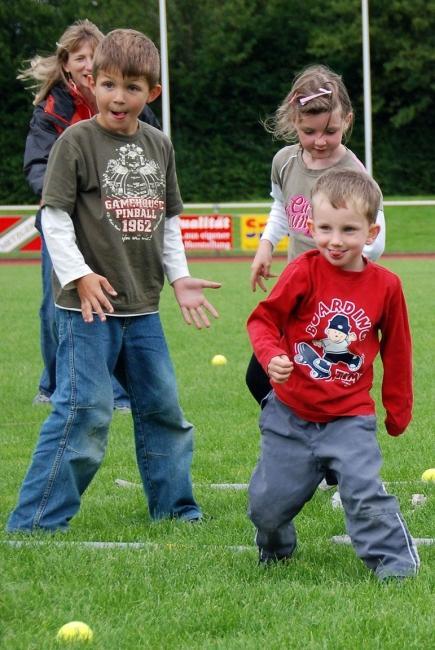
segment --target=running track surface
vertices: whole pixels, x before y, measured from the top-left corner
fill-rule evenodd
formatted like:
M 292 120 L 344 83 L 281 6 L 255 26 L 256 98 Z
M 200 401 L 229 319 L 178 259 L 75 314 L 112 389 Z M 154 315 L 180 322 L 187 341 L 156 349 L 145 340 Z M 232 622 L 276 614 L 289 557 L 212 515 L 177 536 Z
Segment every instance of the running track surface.
M 203 262 L 242 262 L 251 263 L 251 257 L 247 255 L 236 255 L 232 256 L 209 256 L 187 257 L 188 263 Z M 404 259 L 435 260 L 435 253 L 386 253 L 382 255 L 382 259 Z M 25 265 L 40 264 L 40 258 L 32 258 L 28 259 L 18 258 L 0 258 L 0 265 Z M 287 257 L 279 255 L 274 257 L 274 259 L 284 261 Z

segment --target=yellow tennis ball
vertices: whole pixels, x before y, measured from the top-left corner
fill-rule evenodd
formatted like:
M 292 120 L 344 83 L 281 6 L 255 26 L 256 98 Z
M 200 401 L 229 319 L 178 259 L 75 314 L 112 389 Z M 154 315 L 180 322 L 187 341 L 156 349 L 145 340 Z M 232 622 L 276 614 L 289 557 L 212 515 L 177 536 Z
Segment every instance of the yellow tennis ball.
M 212 357 L 211 364 L 214 366 L 221 366 L 227 364 L 227 360 L 225 356 L 220 354 L 218 354 Z
M 93 640 L 93 633 L 90 627 L 86 623 L 79 621 L 72 621 L 62 626 L 59 630 L 56 637 L 58 641 L 67 642 L 77 642 L 75 641 L 86 642 Z
M 426 482 L 435 482 L 435 468 L 429 468 L 422 473 L 421 479 Z

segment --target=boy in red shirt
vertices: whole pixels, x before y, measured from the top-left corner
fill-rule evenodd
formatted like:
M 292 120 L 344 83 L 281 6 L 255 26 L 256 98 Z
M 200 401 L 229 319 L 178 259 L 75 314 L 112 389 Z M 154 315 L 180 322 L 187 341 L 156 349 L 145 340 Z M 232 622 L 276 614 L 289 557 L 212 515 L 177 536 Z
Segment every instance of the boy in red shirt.
M 415 575 L 419 565 L 419 557 L 394 497 L 386 493 L 380 478 L 381 456 L 376 437 L 375 406 L 370 394 L 375 356 L 380 352 L 384 369 L 382 392 L 388 434 L 395 436 L 402 434 L 411 420 L 412 398 L 411 342 L 406 306 L 399 278 L 388 270 L 366 260 L 362 254 L 364 244 L 372 244 L 380 229 L 375 222 L 380 196 L 376 183 L 366 174 L 354 171 L 331 171 L 323 175 L 315 185 L 312 196 L 313 216 L 309 226 L 318 249 L 307 252 L 289 264 L 278 280 L 269 297 L 258 305 L 248 320 L 248 330 L 255 354 L 272 381 L 273 389 L 268 396 L 260 418 L 261 454 L 249 486 L 249 516 L 257 528 L 256 538 L 261 562 L 266 564 L 289 558 L 297 545 L 293 519 L 312 496 L 328 468 L 337 476 L 348 531 L 357 554 L 380 579 Z

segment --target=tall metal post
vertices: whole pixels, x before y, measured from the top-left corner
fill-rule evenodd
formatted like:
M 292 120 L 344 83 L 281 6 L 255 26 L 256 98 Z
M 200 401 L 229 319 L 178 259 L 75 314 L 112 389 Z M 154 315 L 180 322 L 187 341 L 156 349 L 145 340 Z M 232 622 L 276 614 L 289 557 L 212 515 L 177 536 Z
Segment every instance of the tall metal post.
M 363 68 L 364 90 L 364 122 L 365 144 L 365 167 L 371 176 L 373 171 L 372 158 L 372 117 L 371 94 L 370 50 L 369 25 L 369 11 L 368 0 L 362 0 L 361 4 L 362 12 L 362 32 L 363 54 Z
M 167 29 L 166 4 L 165 0 L 159 0 L 159 12 L 160 34 L 161 75 L 162 89 L 162 111 L 163 131 L 170 139 L 171 135 L 170 112 L 169 76 L 168 56 Z

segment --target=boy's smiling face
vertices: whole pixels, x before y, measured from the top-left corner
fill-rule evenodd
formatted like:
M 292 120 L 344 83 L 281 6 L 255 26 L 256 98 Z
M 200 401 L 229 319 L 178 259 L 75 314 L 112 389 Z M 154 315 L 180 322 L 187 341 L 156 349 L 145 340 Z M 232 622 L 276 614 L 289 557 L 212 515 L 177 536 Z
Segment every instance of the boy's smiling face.
M 335 209 L 324 194 L 320 193 L 313 197 L 312 218 L 309 222 L 310 230 L 317 247 L 326 260 L 334 266 L 347 271 L 361 271 L 364 267 L 362 252 L 365 245 L 370 244 L 375 240 L 379 232 L 379 226 L 375 224 L 370 224 L 365 216 L 358 213 L 352 205 Z
M 151 102 L 158 97 L 161 91 L 160 84 L 150 89 L 148 83 L 144 77 L 124 77 L 117 71 L 100 71 L 96 80 L 92 80 L 91 86 L 94 92 L 99 112 L 96 119 L 103 128 L 122 135 L 132 135 L 136 132 L 138 125 L 138 117 L 146 104 Z

